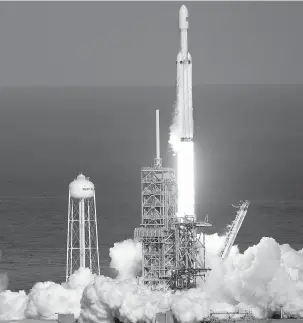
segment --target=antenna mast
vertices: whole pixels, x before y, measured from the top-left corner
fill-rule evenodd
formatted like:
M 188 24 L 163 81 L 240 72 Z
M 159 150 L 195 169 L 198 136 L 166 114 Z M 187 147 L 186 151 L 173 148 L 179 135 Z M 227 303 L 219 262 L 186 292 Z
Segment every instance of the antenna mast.
M 156 110 L 156 157 L 154 161 L 154 167 L 157 168 L 161 168 L 162 166 L 162 160 L 160 156 L 160 135 L 159 118 L 159 110 Z

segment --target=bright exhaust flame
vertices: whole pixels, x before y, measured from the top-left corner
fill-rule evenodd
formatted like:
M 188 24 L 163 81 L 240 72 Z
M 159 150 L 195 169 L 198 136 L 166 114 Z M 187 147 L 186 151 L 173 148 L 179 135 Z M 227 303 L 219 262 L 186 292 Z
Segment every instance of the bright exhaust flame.
M 188 142 L 179 142 L 178 146 L 177 157 L 177 174 L 178 196 L 178 209 L 177 216 L 184 216 L 186 215 L 191 216 L 195 216 L 195 201 L 194 178 L 194 144 L 192 140 Z

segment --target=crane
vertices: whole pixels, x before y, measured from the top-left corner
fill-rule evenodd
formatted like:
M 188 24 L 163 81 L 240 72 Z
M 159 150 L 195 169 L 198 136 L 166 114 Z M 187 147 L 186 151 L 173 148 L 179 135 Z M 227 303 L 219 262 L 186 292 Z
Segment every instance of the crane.
M 240 229 L 247 212 L 250 202 L 247 200 L 243 202 L 238 206 L 232 206 L 238 208 L 237 214 L 235 219 L 230 226 L 230 228 L 226 236 L 224 246 L 220 254 L 220 255 L 223 260 L 226 259 L 234 243 L 238 233 Z

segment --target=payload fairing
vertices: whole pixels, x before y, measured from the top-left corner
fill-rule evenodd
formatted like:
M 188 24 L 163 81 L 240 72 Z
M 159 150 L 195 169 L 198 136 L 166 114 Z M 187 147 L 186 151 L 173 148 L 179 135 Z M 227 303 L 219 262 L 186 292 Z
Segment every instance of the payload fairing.
M 192 60 L 191 55 L 188 51 L 188 46 L 187 31 L 189 27 L 188 15 L 188 11 L 185 5 L 182 5 L 179 11 L 179 18 L 180 40 L 180 51 L 177 56 L 177 103 L 178 119 L 178 123 L 180 127 L 181 135 L 181 141 L 193 141 L 193 119 L 192 96 Z

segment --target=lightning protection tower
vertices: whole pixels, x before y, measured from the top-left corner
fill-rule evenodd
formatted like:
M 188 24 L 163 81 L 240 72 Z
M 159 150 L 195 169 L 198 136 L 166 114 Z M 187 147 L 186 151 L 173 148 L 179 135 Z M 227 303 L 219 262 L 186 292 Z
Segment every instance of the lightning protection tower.
M 69 188 L 68 215 L 67 251 L 66 274 L 66 280 L 77 270 L 81 267 L 85 267 L 89 268 L 93 274 L 100 274 L 97 224 L 95 194 L 95 188 L 92 182 L 81 173 L 74 181 L 70 183 Z
M 156 112 L 156 141 L 157 153 L 153 167 L 143 167 L 141 171 L 141 226 L 135 229 L 134 236 L 134 240 L 142 242 L 142 273 L 141 282 L 153 289 L 167 289 L 171 284 L 172 273 L 176 265 L 175 238 L 173 226 L 176 210 L 176 198 L 177 191 L 175 173 L 174 169 L 162 167 L 162 160 L 160 156 L 159 109 Z

